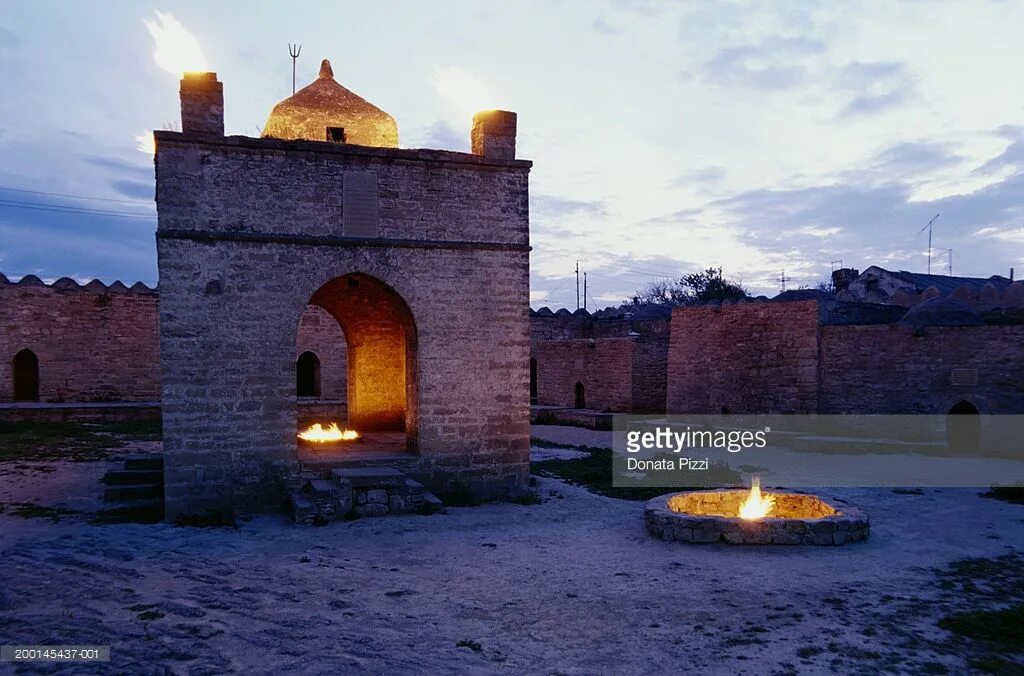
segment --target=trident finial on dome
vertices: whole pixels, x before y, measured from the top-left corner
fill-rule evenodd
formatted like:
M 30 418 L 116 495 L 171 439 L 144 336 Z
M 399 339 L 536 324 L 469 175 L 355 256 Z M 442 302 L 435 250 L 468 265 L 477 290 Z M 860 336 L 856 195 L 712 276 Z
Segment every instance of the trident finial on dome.
M 321 65 L 319 73 L 319 78 L 324 79 L 333 79 L 333 71 L 330 63 L 328 59 L 323 59 Z

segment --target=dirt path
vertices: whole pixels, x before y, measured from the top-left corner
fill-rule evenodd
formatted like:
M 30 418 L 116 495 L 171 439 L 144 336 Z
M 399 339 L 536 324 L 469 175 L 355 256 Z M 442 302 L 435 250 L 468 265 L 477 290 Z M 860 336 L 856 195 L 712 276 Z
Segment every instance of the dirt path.
M 0 644 L 110 644 L 117 672 L 165 669 L 177 673 L 314 673 L 365 672 L 631 674 L 656 672 L 771 673 L 967 671 L 967 658 L 934 623 L 957 603 L 931 570 L 958 559 L 1014 553 L 1024 542 L 1024 507 L 982 498 L 971 490 L 929 490 L 905 495 L 884 489 L 831 491 L 828 496 L 855 504 L 870 514 L 873 532 L 868 544 L 834 548 L 682 545 L 652 539 L 643 530 L 642 504 L 601 497 L 546 478 L 538 483 L 542 504 L 452 508 L 447 515 L 397 517 L 340 522 L 322 528 L 296 527 L 278 516 L 260 516 L 233 530 L 130 524 L 94 526 L 73 515 L 57 520 L 0 515 Z M 0 475 L 0 485 L 23 479 L 10 472 Z

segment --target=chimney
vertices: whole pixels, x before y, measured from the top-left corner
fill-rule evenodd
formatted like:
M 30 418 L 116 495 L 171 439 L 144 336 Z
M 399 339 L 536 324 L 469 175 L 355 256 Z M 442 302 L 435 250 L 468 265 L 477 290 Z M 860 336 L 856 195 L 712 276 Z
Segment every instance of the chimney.
M 180 82 L 181 126 L 183 133 L 211 136 L 224 136 L 223 85 L 217 79 L 216 72 L 186 72 Z
M 515 159 L 517 123 L 517 114 L 513 112 L 498 110 L 476 112 L 473 118 L 473 124 L 471 134 L 471 153 L 478 155 L 495 159 L 508 160 Z
M 832 271 L 832 283 L 833 289 L 836 293 L 848 289 L 851 282 L 859 276 L 859 270 L 852 268 L 840 268 Z

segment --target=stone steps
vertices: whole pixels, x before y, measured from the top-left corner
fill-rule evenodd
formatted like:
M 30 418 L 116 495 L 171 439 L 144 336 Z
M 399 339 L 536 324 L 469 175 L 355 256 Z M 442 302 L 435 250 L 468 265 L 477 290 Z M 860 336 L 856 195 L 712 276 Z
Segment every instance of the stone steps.
M 105 486 L 103 499 L 105 503 L 113 503 L 113 507 L 107 511 L 108 515 L 115 512 L 125 520 L 137 520 L 148 523 L 161 520 L 163 516 L 164 502 L 164 484 L 163 457 L 159 455 L 148 455 L 144 456 L 131 456 L 125 459 L 123 469 L 109 470 L 102 479 Z
M 308 480 L 302 488 L 291 493 L 293 521 L 302 524 L 320 524 L 343 518 L 384 516 L 390 514 L 416 513 L 427 514 L 445 510 L 442 502 L 435 496 L 427 491 L 423 485 L 395 469 L 387 467 L 355 467 L 329 470 L 322 478 Z
M 104 483 L 111 485 L 163 484 L 163 470 L 125 470 L 116 470 L 108 471 L 103 479 Z
M 124 485 L 108 486 L 104 491 L 104 502 L 121 502 L 137 500 L 163 498 L 163 484 L 159 484 L 145 483 L 146 484 Z
M 163 472 L 164 466 L 163 455 L 144 455 L 142 456 L 130 456 L 125 459 L 124 464 L 124 469 L 130 471 L 151 470 Z

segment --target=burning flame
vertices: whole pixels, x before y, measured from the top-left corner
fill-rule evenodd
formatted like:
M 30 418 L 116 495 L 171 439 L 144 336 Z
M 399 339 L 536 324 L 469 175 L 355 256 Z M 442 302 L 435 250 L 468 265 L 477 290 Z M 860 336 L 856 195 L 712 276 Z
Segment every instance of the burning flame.
M 334 441 L 351 441 L 359 438 L 359 434 L 355 431 L 350 429 L 340 430 L 337 423 L 332 423 L 325 429 L 320 423 L 316 423 L 297 435 L 300 439 L 317 443 L 322 443 Z
M 186 72 L 204 72 L 208 70 L 207 64 L 195 36 L 184 27 L 172 14 L 156 11 L 156 20 L 144 19 L 144 23 L 154 40 L 155 44 L 154 61 L 162 68 L 176 75 L 180 75 Z
M 744 519 L 751 520 L 755 520 L 769 515 L 775 505 L 775 496 L 768 494 L 762 496 L 759 477 L 755 476 L 752 480 L 752 484 L 750 492 L 746 500 L 740 505 L 739 512 L 739 516 Z
M 460 125 L 468 124 L 474 113 L 487 109 L 492 102 L 492 98 L 486 86 L 473 75 L 454 65 L 441 68 L 436 68 L 433 73 L 432 82 L 434 89 L 449 105 L 452 111 L 456 116 L 453 121 Z
M 141 152 L 151 155 L 155 154 L 156 149 L 154 137 L 152 132 L 143 132 L 135 136 L 135 140 L 137 144 L 137 149 Z

